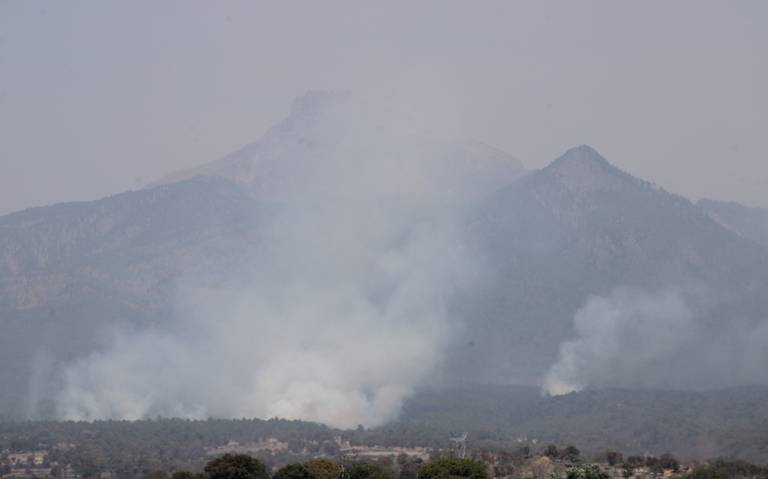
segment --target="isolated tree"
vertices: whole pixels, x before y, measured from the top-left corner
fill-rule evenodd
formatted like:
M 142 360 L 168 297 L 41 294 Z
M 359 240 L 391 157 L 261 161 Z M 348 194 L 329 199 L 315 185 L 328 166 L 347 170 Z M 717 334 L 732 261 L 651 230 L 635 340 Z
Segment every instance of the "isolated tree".
M 612 450 L 608 450 L 605 454 L 606 461 L 609 465 L 614 466 L 622 462 L 623 460 L 623 454 L 619 452 Z
M 313 479 L 312 475 L 304 465 L 300 464 L 290 464 L 280 469 L 274 474 L 273 479 Z
M 340 447 L 335 441 L 327 440 L 320 443 L 320 451 L 323 455 L 330 456 L 337 456 L 340 451 Z
M 651 472 L 655 474 L 659 474 L 663 472 L 664 468 L 661 463 L 658 457 L 652 456 L 645 456 L 645 465 Z
M 303 464 L 306 469 L 314 479 L 339 479 L 341 472 L 341 467 L 335 462 L 326 458 L 318 458 L 307 461 Z
M 659 459 L 660 466 L 664 469 L 671 470 L 675 472 L 679 471 L 679 462 L 673 455 L 669 453 L 665 453 L 660 456 Z
M 562 452 L 561 450 L 560 456 L 565 460 L 573 462 L 579 460 L 580 451 L 576 447 L 572 446 L 567 446 Z
M 201 473 L 195 473 L 188 471 L 177 471 L 172 474 L 171 479 L 206 479 L 205 475 Z
M 144 475 L 144 479 L 170 479 L 170 477 L 167 472 L 161 470 L 157 470 L 150 473 L 145 476 Z
M 400 468 L 399 479 L 417 479 L 422 468 L 424 464 L 420 461 L 408 461 L 401 464 Z
M 554 459 L 559 457 L 560 453 L 556 446 L 552 444 L 548 445 L 547 445 L 543 453 L 543 455 L 548 457 Z
M 365 463 L 355 463 L 349 467 L 348 475 L 348 479 L 390 479 L 391 475 L 381 466 L 377 464 Z
M 440 458 L 432 461 L 421 469 L 418 475 L 419 479 L 452 479 L 457 478 L 480 479 L 488 479 L 488 474 L 485 465 L 476 461 L 470 459 L 452 458 Z
M 226 454 L 223 456 L 212 460 L 207 463 L 204 470 L 209 479 L 269 479 L 269 474 L 264 464 L 260 461 L 250 456 L 243 454 Z

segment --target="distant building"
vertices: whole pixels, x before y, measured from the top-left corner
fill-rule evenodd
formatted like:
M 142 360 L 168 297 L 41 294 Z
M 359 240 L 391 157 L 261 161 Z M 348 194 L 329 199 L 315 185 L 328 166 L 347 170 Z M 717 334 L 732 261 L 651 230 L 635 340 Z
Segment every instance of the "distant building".
M 24 479 L 39 478 L 43 478 L 47 477 L 51 475 L 51 468 L 36 468 L 13 468 L 10 473 L 2 477 L 5 478 Z
M 44 450 L 39 451 L 12 453 L 8 454 L 8 459 L 12 467 L 26 466 L 27 465 L 39 466 L 44 463 L 48 453 Z

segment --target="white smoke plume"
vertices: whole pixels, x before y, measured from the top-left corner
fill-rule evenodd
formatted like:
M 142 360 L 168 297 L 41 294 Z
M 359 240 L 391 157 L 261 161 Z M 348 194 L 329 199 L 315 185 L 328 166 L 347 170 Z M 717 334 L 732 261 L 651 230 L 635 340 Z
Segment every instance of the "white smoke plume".
M 668 289 L 654 294 L 627 288 L 618 288 L 606 297 L 592 297 L 575 313 L 574 324 L 577 337 L 561 344 L 558 360 L 543 378 L 541 383 L 543 392 L 550 395 L 561 395 L 591 387 L 611 385 L 626 385 L 626 381 L 642 382 L 645 374 L 656 369 L 656 365 L 664 362 L 697 334 L 692 312 L 681 294 Z
M 462 184 L 440 160 L 446 146 L 416 135 L 406 121 L 370 118 L 369 111 L 344 97 L 320 113 L 298 111 L 253 148 L 263 158 L 281 157 L 281 163 L 267 163 L 269 172 L 259 171 L 256 195 L 274 209 L 268 218 L 262 219 L 257 243 L 243 263 L 248 264 L 249 280 L 236 286 L 211 285 L 198 278 L 187 278 L 179 293 L 179 318 L 147 330 L 115 332 L 110 348 L 69 364 L 63 374 L 64 386 L 56 401 L 60 417 L 69 419 L 140 418 L 157 416 L 204 417 L 277 417 L 313 420 L 341 427 L 378 425 L 396 416 L 402 403 L 420 383 L 427 380 L 461 323 L 451 316 L 449 297 L 470 286 L 481 264 L 451 220 L 473 192 L 455 188 Z

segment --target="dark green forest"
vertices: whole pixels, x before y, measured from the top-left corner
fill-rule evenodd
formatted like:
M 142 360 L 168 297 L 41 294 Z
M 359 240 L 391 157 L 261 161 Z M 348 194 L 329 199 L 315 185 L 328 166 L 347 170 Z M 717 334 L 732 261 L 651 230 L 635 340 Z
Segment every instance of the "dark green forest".
M 77 422 L 44 421 L 0 422 L 0 454 L 40 450 L 48 451 L 46 464 L 69 465 L 80 475 L 87 477 L 109 471 L 119 477 L 138 478 L 155 471 L 201 471 L 205 463 L 230 442 L 245 445 L 273 439 L 283 446 L 262 448 L 252 454 L 272 469 L 322 456 L 337 459 L 344 457 L 343 447 L 424 448 L 434 456 L 455 450 L 450 438 L 468 432 L 467 447 L 470 453 L 522 457 L 533 455 L 573 459 L 566 446 L 576 446 L 579 459 L 628 464 L 632 467 L 657 467 L 643 458 L 670 455 L 685 463 L 721 457 L 758 464 L 768 463 L 768 389 L 744 388 L 705 392 L 678 392 L 615 390 L 587 391 L 556 397 L 542 397 L 536 388 L 507 386 L 467 386 L 462 388 L 425 390 L 407 402 L 399 419 L 380 427 L 342 430 L 315 423 L 280 419 L 196 420 L 155 418 L 150 420 Z

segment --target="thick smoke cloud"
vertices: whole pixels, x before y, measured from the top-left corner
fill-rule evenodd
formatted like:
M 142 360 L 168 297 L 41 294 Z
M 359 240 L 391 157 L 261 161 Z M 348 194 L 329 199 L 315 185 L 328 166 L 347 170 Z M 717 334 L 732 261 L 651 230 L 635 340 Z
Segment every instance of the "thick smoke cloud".
M 694 292 L 671 288 L 651 293 L 621 286 L 608 295 L 590 297 L 574 316 L 575 337 L 560 344 L 558 359 L 541 380 L 542 392 L 551 395 L 561 395 L 592 387 L 659 388 L 664 389 L 707 389 L 768 383 L 768 372 L 763 366 L 768 363 L 768 321 L 726 316 L 719 310 L 712 311 L 705 305 L 711 301 L 700 291 Z
M 466 192 L 444 190 L 439 179 L 446 176 L 435 157 L 439 149 L 428 149 L 423 139 L 413 140 L 412 126 L 378 117 L 373 124 L 364 108 L 343 96 L 314 109 L 329 98 L 306 99 L 286 122 L 272 131 L 256 150 L 267 158 L 278 149 L 291 148 L 292 164 L 280 163 L 280 172 L 262 172 L 256 194 L 271 205 L 270 214 L 261 220 L 259 242 L 245 259 L 249 280 L 236 286 L 210 285 L 195 277 L 186 278 L 179 292 L 178 319 L 148 330 L 116 331 L 110 348 L 69 364 L 63 374 L 64 386 L 57 400 L 59 415 L 66 419 L 140 418 L 158 415 L 189 417 L 277 417 L 313 420 L 341 427 L 378 425 L 394 417 L 417 385 L 428 379 L 461 323 L 450 314 L 450 297 L 470 286 L 481 262 L 472 254 L 453 221 Z
M 62 386 L 56 400 L 58 416 L 69 419 L 139 418 L 156 416 L 205 417 L 280 417 L 313 420 L 337 426 L 379 425 L 396 416 L 404 400 L 445 368 L 448 351 L 466 337 L 464 319 L 456 314 L 484 296 L 473 290 L 494 281 L 493 270 L 463 228 L 466 210 L 478 207 L 476 200 L 510 182 L 520 170 L 506 168 L 508 156 L 475 143 L 458 142 L 433 132 L 440 119 L 401 115 L 388 105 L 358 101 L 347 95 L 309 95 L 298 100 L 287 120 L 275 126 L 264 138 L 234 155 L 227 164 L 263 207 L 253 215 L 258 228 L 228 281 L 218 281 L 202 267 L 179 281 L 175 316 L 150 328 L 113 330 L 108 347 L 66 365 L 61 371 Z M 723 295 L 678 287 L 652 292 L 620 287 L 607 295 L 588 298 L 574 316 L 575 337 L 564 341 L 549 372 L 537 367 L 526 379 L 544 373 L 540 386 L 547 394 L 563 394 L 591 387 L 707 388 L 768 382 L 768 321 L 726 317 L 717 307 Z M 487 378 L 519 352 L 503 348 L 488 353 L 470 374 Z M 40 371 L 48 371 L 48 363 L 41 360 Z M 515 377 L 504 376 L 508 382 L 523 382 Z
M 578 337 L 560 344 L 558 359 L 542 380 L 543 391 L 552 395 L 560 395 L 580 390 L 588 386 L 601 386 L 621 383 L 627 378 L 636 379 L 654 364 L 675 353 L 685 341 L 690 340 L 695 333 L 695 326 L 692 312 L 681 295 L 673 291 L 664 291 L 654 294 L 623 288 L 619 288 L 606 297 L 591 297 L 575 315 L 573 323 Z

